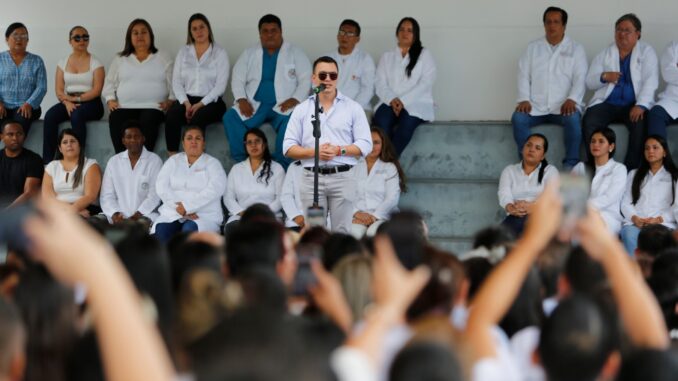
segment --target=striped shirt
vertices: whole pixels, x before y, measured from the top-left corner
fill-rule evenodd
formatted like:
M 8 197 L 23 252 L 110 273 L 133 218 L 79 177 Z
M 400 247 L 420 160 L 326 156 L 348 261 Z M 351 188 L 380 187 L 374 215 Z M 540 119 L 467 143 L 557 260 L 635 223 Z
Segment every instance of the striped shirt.
M 25 103 L 29 103 L 33 109 L 38 109 L 47 91 L 46 74 L 46 70 L 42 58 L 31 53 L 27 53 L 21 64 L 17 66 L 12 59 L 9 51 L 0 52 L 0 99 L 6 108 L 11 109 L 15 109 L 20 107 Z

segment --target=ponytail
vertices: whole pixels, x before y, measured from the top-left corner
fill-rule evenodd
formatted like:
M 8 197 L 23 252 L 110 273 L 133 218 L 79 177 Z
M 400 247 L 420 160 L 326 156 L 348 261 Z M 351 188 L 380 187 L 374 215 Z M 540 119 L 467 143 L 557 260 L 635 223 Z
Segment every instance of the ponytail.
M 538 184 L 541 184 L 543 179 L 545 170 L 548 165 L 548 162 L 545 157 L 541 162 L 541 166 L 539 170 L 538 177 Z

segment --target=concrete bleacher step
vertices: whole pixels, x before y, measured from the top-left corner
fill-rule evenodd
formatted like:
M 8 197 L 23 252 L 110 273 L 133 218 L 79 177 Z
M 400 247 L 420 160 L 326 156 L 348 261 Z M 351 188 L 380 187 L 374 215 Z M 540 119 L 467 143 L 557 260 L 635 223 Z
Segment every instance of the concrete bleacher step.
M 420 126 L 400 159 L 408 180 L 409 191 L 401 196 L 400 209 L 411 208 L 422 213 L 429 227 L 431 239 L 445 249 L 460 253 L 470 248 L 472 236 L 476 231 L 488 225 L 500 222 L 505 215 L 498 204 L 496 192 L 500 172 L 509 164 L 517 162 L 518 158 L 510 124 L 506 122 L 438 122 Z M 114 153 L 106 120 L 88 123 L 87 156 L 94 158 L 104 166 L 109 158 Z M 234 163 L 229 156 L 229 147 L 221 124 L 214 124 L 207 127 L 206 151 L 221 161 L 228 172 Z M 553 125 L 537 126 L 533 131 L 545 134 L 550 142 L 547 156 L 549 162 L 560 168 L 564 152 L 561 127 Z M 42 120 L 33 124 L 26 145 L 30 149 L 42 153 Z M 622 162 L 626 151 L 627 133 L 623 125 L 613 125 L 617 135 L 617 149 L 615 160 Z M 167 157 L 163 126 L 161 126 L 155 150 L 163 159 Z M 678 128 L 668 128 L 669 143 L 675 158 L 678 146 Z M 274 148 L 275 134 L 270 126 L 266 125 L 261 128 L 266 133 L 272 152 Z M 61 124 L 64 129 L 69 124 Z

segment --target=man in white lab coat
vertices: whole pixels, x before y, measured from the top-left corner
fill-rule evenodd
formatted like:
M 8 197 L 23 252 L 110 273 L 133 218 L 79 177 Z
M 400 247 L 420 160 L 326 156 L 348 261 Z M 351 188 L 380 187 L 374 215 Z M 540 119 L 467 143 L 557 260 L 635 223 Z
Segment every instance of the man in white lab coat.
M 572 168 L 579 160 L 579 150 L 581 143 L 581 112 L 585 90 L 585 81 L 587 70 L 587 58 L 583 46 L 565 35 L 568 15 L 565 10 L 555 7 L 548 7 L 543 14 L 545 37 L 532 41 L 519 62 L 518 85 L 518 103 L 512 117 L 513 131 L 519 154 L 528 137 L 531 133 L 530 128 L 540 124 L 551 123 L 563 125 L 566 151 L 563 163 L 565 168 Z
M 648 44 L 641 41 L 641 22 L 635 14 L 625 14 L 615 22 L 615 42 L 607 47 L 593 59 L 586 80 L 587 87 L 595 92 L 589 104 L 583 120 L 583 129 L 587 144 L 594 132 L 614 122 L 624 123 L 629 131 L 628 146 L 624 162 L 628 170 L 636 169 L 639 165 L 643 152 L 646 113 L 653 105 L 655 92 L 658 86 L 658 60 L 654 49 Z
M 360 104 L 368 115 L 368 121 L 371 117 L 371 101 L 375 92 L 375 86 L 374 88 L 376 66 L 370 54 L 364 51 L 357 46 L 360 40 L 361 30 L 360 25 L 355 21 L 351 19 L 346 19 L 341 22 L 337 36 L 338 48 L 327 56 L 331 57 L 336 61 L 339 66 L 339 78 L 337 87 L 342 93 Z
M 290 161 L 284 157 L 281 147 L 288 120 L 293 108 L 308 96 L 310 88 L 311 65 L 307 57 L 301 49 L 287 42 L 283 42 L 281 21 L 277 16 L 269 14 L 262 17 L 259 22 L 260 43 L 246 50 L 241 55 L 233 68 L 231 86 L 235 101 L 234 107 L 225 113 L 223 120 L 225 132 L 228 138 L 232 158 L 239 163 L 246 158 L 243 140 L 247 129 L 257 128 L 267 121 L 271 124 L 277 135 L 273 158 L 286 168 Z
M 123 131 L 122 144 L 128 149 L 111 157 L 107 164 L 102 183 L 100 201 L 101 207 L 109 222 L 118 223 L 128 219 L 135 221 L 147 219 L 146 223 L 150 224 L 158 216 L 156 209 L 160 203 L 160 199 L 155 190 L 156 179 L 163 163 L 158 155 L 145 149 L 144 144 L 145 140 L 137 121 L 128 121 Z

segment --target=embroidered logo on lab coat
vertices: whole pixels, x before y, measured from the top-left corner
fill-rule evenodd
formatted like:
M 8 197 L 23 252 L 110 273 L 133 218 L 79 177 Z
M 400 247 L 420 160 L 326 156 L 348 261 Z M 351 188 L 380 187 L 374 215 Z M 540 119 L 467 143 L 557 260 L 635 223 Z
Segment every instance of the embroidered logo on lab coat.
M 295 68 L 290 68 L 292 69 L 289 69 L 288 73 L 288 77 L 290 78 L 294 78 L 296 77 L 296 73 Z
M 141 189 L 145 191 L 149 189 L 149 184 L 148 182 L 144 182 L 142 183 L 141 184 Z

